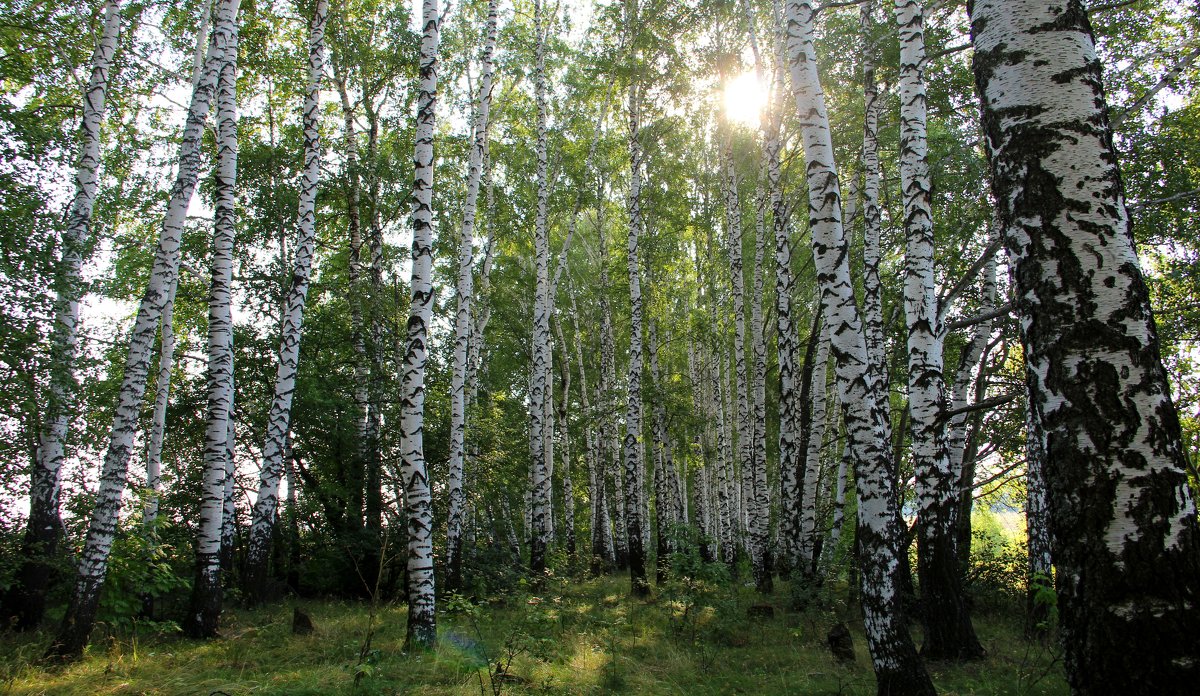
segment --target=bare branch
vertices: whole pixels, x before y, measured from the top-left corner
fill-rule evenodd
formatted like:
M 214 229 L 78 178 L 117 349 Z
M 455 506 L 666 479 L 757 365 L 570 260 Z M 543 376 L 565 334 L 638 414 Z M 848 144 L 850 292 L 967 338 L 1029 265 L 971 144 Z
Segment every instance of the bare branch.
M 977 315 L 959 320 L 948 324 L 944 330 L 948 331 L 956 330 L 970 327 L 989 320 L 1005 316 L 1011 313 L 1014 308 L 1013 303 L 1007 303 L 1003 305 Z
M 940 420 L 947 421 L 957 415 L 995 408 L 1015 400 L 1021 395 L 1021 392 L 1012 392 L 1007 394 L 989 398 L 969 405 L 958 408 L 945 410 L 940 416 Z

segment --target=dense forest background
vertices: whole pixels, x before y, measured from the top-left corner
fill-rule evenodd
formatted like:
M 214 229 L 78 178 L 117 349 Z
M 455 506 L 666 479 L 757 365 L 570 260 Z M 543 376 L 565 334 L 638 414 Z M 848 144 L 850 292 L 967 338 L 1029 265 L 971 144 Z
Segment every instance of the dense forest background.
M 1014 271 L 1005 252 L 977 95 L 970 18 L 963 3 L 786 2 L 468 2 L 418 7 L 378 0 L 107 2 L 0 0 L 0 578 L 5 622 L 31 629 L 76 614 L 88 578 L 97 579 L 92 618 L 115 636 L 138 625 L 211 637 L 224 606 L 256 606 L 288 596 L 405 603 L 415 612 L 459 611 L 488 599 L 633 567 L 632 591 L 717 605 L 718 588 L 756 589 L 770 606 L 823 611 L 854 626 L 874 543 L 894 544 L 896 604 L 921 628 L 929 659 L 978 660 L 971 612 L 1018 615 L 1034 641 L 1056 630 L 1045 499 L 1027 436 L 1027 381 Z M 1194 345 L 1200 334 L 1200 101 L 1200 13 L 1192 2 L 1087 2 L 1125 197 L 1195 491 L 1200 388 Z M 866 325 L 867 372 L 882 391 L 877 447 L 889 465 L 862 469 L 850 445 L 857 411 L 839 380 L 844 352 L 819 309 L 824 275 L 809 218 L 812 162 L 792 45 L 807 10 L 824 94 L 853 291 Z M 95 204 L 77 241 L 68 235 L 89 139 L 87 95 L 106 36 L 112 40 L 95 137 Z M 62 419 L 51 536 L 30 541 L 47 434 Z M 65 361 L 60 316 L 64 292 L 79 297 L 77 343 Z M 175 269 L 164 276 L 158 258 L 173 210 L 181 216 Z M 915 267 L 911 222 L 922 209 L 930 222 L 926 271 Z M 107 549 L 96 534 L 105 484 L 116 494 Z M 146 350 L 140 394 L 129 383 L 138 340 Z M 121 421 L 127 480 L 110 475 Z M 887 516 L 860 509 L 866 489 L 887 498 Z M 921 160 L 927 169 L 924 210 L 911 192 Z M 923 153 L 914 151 L 916 89 L 921 92 Z M 36 578 L 40 608 L 30 617 L 25 578 Z M 205 88 L 204 121 L 183 128 Z M 80 277 L 64 280 L 64 257 L 80 260 Z M 429 90 L 431 44 L 436 55 L 436 106 Z M 921 556 L 944 538 L 954 554 Z M 178 203 L 183 170 L 198 180 Z M 922 311 L 930 343 L 914 343 Z M 923 693 L 901 678 L 894 693 Z M 430 45 L 430 6 L 440 33 Z M 924 271 L 922 297 L 909 282 Z

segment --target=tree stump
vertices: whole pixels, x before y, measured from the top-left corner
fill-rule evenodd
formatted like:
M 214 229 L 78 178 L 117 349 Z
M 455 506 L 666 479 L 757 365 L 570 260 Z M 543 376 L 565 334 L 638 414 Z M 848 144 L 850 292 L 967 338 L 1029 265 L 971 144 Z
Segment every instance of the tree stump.
M 830 629 L 827 635 L 827 643 L 835 658 L 841 662 L 855 662 L 855 656 L 852 637 L 846 625 L 839 622 Z
M 293 610 L 292 633 L 295 635 L 309 635 L 313 633 L 315 629 L 312 619 L 304 612 L 295 606 Z

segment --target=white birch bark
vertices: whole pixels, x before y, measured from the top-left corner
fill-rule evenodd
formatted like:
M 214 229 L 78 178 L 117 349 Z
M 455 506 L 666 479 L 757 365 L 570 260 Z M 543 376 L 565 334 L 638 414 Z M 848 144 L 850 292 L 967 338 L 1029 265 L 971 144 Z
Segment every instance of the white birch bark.
M 147 288 L 140 303 L 133 329 L 107 451 L 101 473 L 99 489 L 80 561 L 78 582 L 59 633 L 47 653 L 57 658 L 74 659 L 81 654 L 93 625 L 110 552 L 115 535 L 121 498 L 124 491 L 141 402 L 146 388 L 152 347 L 164 306 L 177 279 L 182 231 L 187 209 L 198 179 L 201 138 L 220 69 L 227 58 L 227 49 L 237 32 L 236 17 L 239 0 L 222 0 L 209 45 L 201 78 L 193 91 L 178 157 L 179 163 L 159 238 Z
M 211 247 L 211 278 L 208 307 L 207 411 L 204 456 L 204 471 L 196 549 L 196 571 L 190 609 L 183 623 L 184 633 L 195 638 L 216 637 L 221 610 L 221 544 L 224 521 L 226 475 L 230 467 L 229 433 L 233 397 L 233 330 L 231 308 L 233 252 L 235 232 L 236 179 L 238 155 L 236 93 L 238 40 L 235 33 L 228 46 L 228 54 L 219 74 L 216 99 L 217 155 L 213 241 Z
M 1107 112 L 1100 65 L 1085 8 L 1079 0 L 1057 3 L 977 0 L 969 6 L 975 50 L 974 69 L 983 112 L 983 128 L 991 162 L 992 183 L 1014 279 L 1034 428 L 1043 451 L 1067 677 L 1074 693 L 1187 693 L 1200 677 L 1200 658 L 1191 627 L 1200 624 L 1200 537 L 1177 413 L 1161 360 L 1155 324 L 1134 244 Z
M 460 231 L 454 345 L 451 392 L 450 450 L 448 471 L 449 509 L 447 520 L 446 564 L 448 589 L 453 592 L 461 586 L 462 537 L 465 510 L 464 477 L 465 442 L 467 407 L 466 383 L 472 323 L 474 236 L 477 203 L 487 145 L 493 77 L 493 61 L 498 27 L 497 0 L 489 0 L 479 90 L 475 108 L 472 145 L 468 162 L 467 189 L 463 207 L 463 219 Z
M 812 411 L 808 444 L 805 460 L 804 473 L 800 499 L 800 546 L 798 552 L 798 566 L 803 576 L 811 578 L 814 572 L 816 533 L 817 491 L 821 468 L 821 454 L 824 445 L 831 398 L 827 391 L 827 369 L 831 345 L 830 335 L 827 325 L 822 325 L 817 342 L 810 392 Z
M 413 237 L 411 253 L 412 264 L 410 313 L 407 326 L 408 341 L 403 366 L 401 393 L 401 475 L 406 488 L 406 517 L 408 529 L 408 613 L 407 644 L 413 648 L 432 648 L 436 642 L 435 587 L 432 535 L 433 525 L 431 492 L 424 452 L 423 432 L 425 395 L 424 386 L 428 333 L 433 301 L 432 272 L 432 200 L 434 184 L 434 156 L 433 147 L 436 105 L 440 19 L 436 0 L 423 0 L 416 133 L 414 148 L 414 203 L 412 219 Z
M 223 573 L 232 572 L 232 564 L 237 523 L 236 512 L 236 471 L 237 467 L 236 454 L 236 385 L 231 378 L 230 387 L 231 398 L 229 407 L 228 426 L 226 441 L 227 452 L 223 494 L 223 507 L 220 548 L 221 569 Z
M 1052 580 L 1052 544 L 1050 535 L 1049 502 L 1046 478 L 1046 462 L 1042 448 L 1042 438 L 1036 429 L 1031 408 L 1026 407 L 1026 502 L 1025 506 L 1027 541 L 1027 600 L 1026 635 L 1031 636 L 1048 633 L 1049 625 L 1041 625 L 1050 620 L 1049 606 L 1044 597 L 1039 597 L 1039 587 L 1051 586 Z
M 860 29 L 863 39 L 864 122 L 862 149 L 864 242 L 863 255 L 863 316 L 869 368 L 873 376 L 881 406 L 884 410 L 885 439 L 891 439 L 887 362 L 883 327 L 883 290 L 880 276 L 882 220 L 880 197 L 881 182 L 878 135 L 879 122 L 883 107 L 876 75 L 876 56 L 878 49 L 875 39 L 875 0 L 865 0 L 860 9 Z
M 772 585 L 772 572 L 768 546 L 770 530 L 770 502 L 766 466 L 766 343 L 763 328 L 764 272 L 763 266 L 766 243 L 764 198 L 759 191 L 756 220 L 750 336 L 754 362 L 751 380 L 752 436 L 751 484 L 752 498 L 748 506 L 752 570 L 759 592 L 770 593 Z
M 639 255 L 639 244 L 643 223 L 641 209 L 642 168 L 643 156 L 640 140 L 640 91 L 635 83 L 629 90 L 629 130 L 628 143 L 631 175 L 627 203 L 629 219 L 629 229 L 627 245 L 631 309 L 630 340 L 625 432 L 623 445 L 624 461 L 625 510 L 632 592 L 636 596 L 643 596 L 649 593 L 645 564 L 644 527 L 642 496 L 644 489 L 644 466 L 642 454 L 642 408 L 641 381 L 643 365 L 642 342 L 643 302 L 641 292 L 641 265 Z
M 309 285 L 315 245 L 316 223 L 315 203 L 320 176 L 322 146 L 319 130 L 319 93 L 324 74 L 325 30 L 328 17 L 328 0 L 317 0 L 309 26 L 308 82 L 302 113 L 304 132 L 304 163 L 298 207 L 298 231 L 294 254 L 292 275 L 282 322 L 281 339 L 273 397 L 269 412 L 260 473 L 258 493 L 252 514 L 246 572 L 246 595 L 252 602 L 260 599 L 264 587 L 278 500 L 279 485 L 283 472 L 283 455 L 288 432 L 298 364 L 303 315 Z
M 743 543 L 748 542 L 748 506 L 753 494 L 753 439 L 749 378 L 746 360 L 746 341 L 745 296 L 742 251 L 742 220 L 738 190 L 738 179 L 733 159 L 731 137 L 727 132 L 723 145 L 722 159 L 726 222 L 726 242 L 730 266 L 732 298 L 735 327 L 734 341 L 735 383 L 734 392 L 737 405 L 737 465 L 735 469 L 739 474 L 740 490 L 737 520 L 738 534 Z
M 857 477 L 862 602 L 867 638 L 880 693 L 929 694 L 935 693 L 905 626 L 893 579 L 899 561 L 894 492 L 895 484 L 874 382 L 869 369 L 866 341 L 850 278 L 847 240 L 842 223 L 841 196 L 824 96 L 821 88 L 813 39 L 816 6 L 809 0 L 786 0 L 788 60 L 801 130 L 809 193 L 809 216 L 815 268 L 821 283 L 821 310 L 831 337 L 831 349 L 835 359 L 839 397 L 844 410 L 849 442 L 853 450 Z
M 174 368 L 174 358 L 175 340 L 173 326 L 174 289 L 172 289 L 165 304 L 161 318 L 159 359 L 155 401 L 147 450 L 146 475 L 146 498 L 143 510 L 143 523 L 151 539 L 155 536 L 161 490 L 161 475 L 162 453 L 166 428 L 166 413 L 169 402 L 172 372 Z
M 935 247 L 928 155 L 925 70 L 924 11 L 919 0 L 895 0 L 900 40 L 900 171 L 905 215 L 906 255 L 903 295 L 907 328 L 907 381 L 917 507 L 918 561 L 924 631 L 922 654 L 928 659 L 979 659 L 984 652 L 976 637 L 965 604 L 956 547 L 957 483 L 947 455 L 943 414 L 946 407 L 942 336 L 934 263 Z
M 530 567 L 535 577 L 545 571 L 546 555 L 551 541 L 552 485 L 546 450 L 549 432 L 547 414 L 553 399 L 553 389 L 548 380 L 550 364 L 552 360 L 550 341 L 549 244 L 547 224 L 549 188 L 547 168 L 547 114 L 545 64 L 545 42 L 541 1 L 535 0 L 534 6 L 536 43 L 535 71 L 536 135 L 536 167 L 537 195 L 534 232 L 534 243 L 536 284 L 533 314 L 533 360 L 531 368 L 530 410 L 531 466 L 531 492 Z
M 993 325 L 992 319 L 985 319 L 972 328 L 971 336 L 961 355 L 953 386 L 949 405 L 951 412 L 955 413 L 946 424 L 946 450 L 952 477 L 961 483 L 959 493 L 972 482 L 961 482 L 961 475 L 965 466 L 964 457 L 967 443 L 968 415 L 965 411 L 959 412 L 966 407 L 971 396 L 971 388 L 976 382 L 976 372 L 983 368 Z M 994 253 L 985 263 L 982 281 L 982 301 L 979 308 L 980 314 L 986 314 L 995 308 L 997 292 L 997 263 Z M 974 396 L 978 400 L 984 399 L 984 394 L 978 393 Z M 969 549 L 962 549 L 963 553 L 969 553 Z

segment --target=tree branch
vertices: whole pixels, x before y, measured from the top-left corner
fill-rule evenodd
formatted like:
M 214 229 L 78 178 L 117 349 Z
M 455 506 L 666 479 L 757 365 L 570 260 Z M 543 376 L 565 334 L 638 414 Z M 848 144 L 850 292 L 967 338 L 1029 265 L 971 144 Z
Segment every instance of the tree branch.
M 994 239 L 985 249 L 981 255 L 960 277 L 956 284 L 938 300 L 938 310 L 939 320 L 944 319 L 946 308 L 959 295 L 975 280 L 979 273 L 990 259 L 1000 248 L 1003 235 L 995 235 Z
M 1193 64 L 1200 55 L 1200 46 L 1197 46 L 1183 57 L 1150 89 L 1120 113 L 1111 117 L 1111 123 L 1114 130 L 1118 129 L 1128 117 L 1141 110 L 1163 89 L 1172 83 L 1185 70 Z
M 958 408 L 945 410 L 938 418 L 943 421 L 948 421 L 955 416 L 976 411 L 991 409 L 1015 400 L 1021 395 L 1021 392 L 1012 392 L 1007 394 L 989 398 L 981 401 Z
M 970 327 L 989 320 L 1005 316 L 1011 313 L 1014 308 L 1013 304 L 1010 302 L 983 313 L 955 321 L 948 324 L 945 328 L 946 332 Z
M 1145 201 L 1141 201 L 1128 204 L 1127 207 L 1129 211 L 1139 210 L 1146 207 L 1167 203 L 1179 200 L 1195 197 L 1200 195 L 1200 189 L 1194 189 L 1194 190 L 1183 192 L 1162 198 Z

